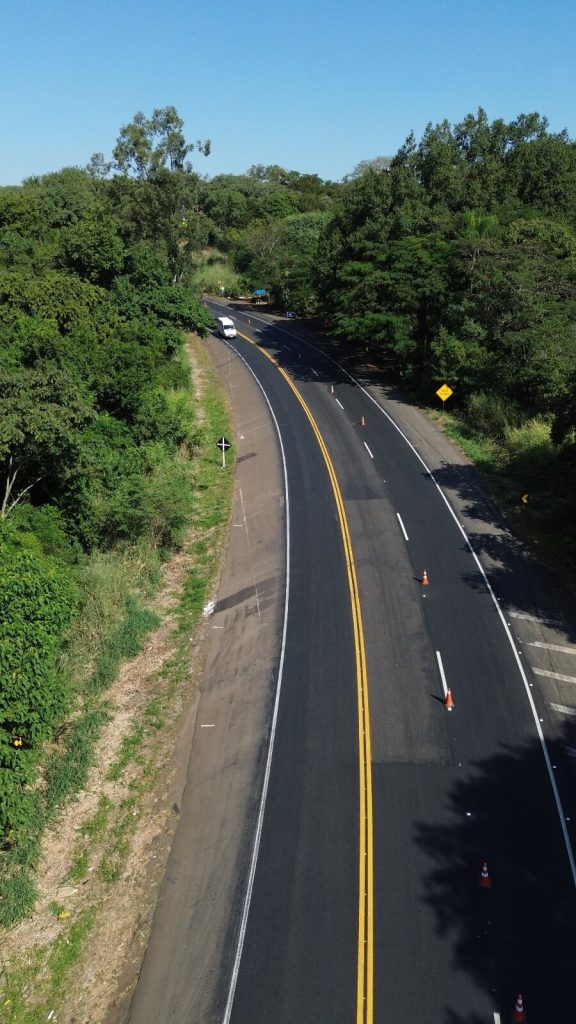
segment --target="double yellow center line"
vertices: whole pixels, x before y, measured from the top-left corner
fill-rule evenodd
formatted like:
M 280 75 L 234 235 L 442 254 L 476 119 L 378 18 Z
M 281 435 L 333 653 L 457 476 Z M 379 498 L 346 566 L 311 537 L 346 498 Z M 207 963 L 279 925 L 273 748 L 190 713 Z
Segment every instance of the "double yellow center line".
M 359 761 L 359 897 L 357 995 L 357 1024 L 373 1024 L 373 906 L 373 828 L 371 750 L 367 670 L 359 591 L 351 540 L 342 496 L 332 461 L 312 412 L 289 376 L 270 353 L 258 346 L 260 351 L 274 364 L 295 395 L 309 421 L 322 453 L 332 486 L 343 540 L 352 611 L 356 669 L 358 713 Z M 242 334 L 243 339 L 255 345 L 252 339 Z

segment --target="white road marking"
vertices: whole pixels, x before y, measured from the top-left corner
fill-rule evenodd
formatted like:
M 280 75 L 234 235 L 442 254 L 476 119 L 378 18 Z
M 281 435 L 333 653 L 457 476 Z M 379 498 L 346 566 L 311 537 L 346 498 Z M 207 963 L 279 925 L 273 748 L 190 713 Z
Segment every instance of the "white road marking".
M 315 375 L 318 376 L 318 372 L 313 368 L 315 367 L 310 367 L 310 368 Z
M 576 647 L 571 647 L 553 644 L 537 641 L 525 642 L 525 645 L 559 652 L 574 655 L 576 655 Z
M 404 538 L 408 543 L 409 539 L 409 538 L 405 529 L 400 513 L 397 512 L 396 514 L 403 534 Z
M 285 562 L 286 566 L 285 583 L 283 624 L 275 694 L 266 757 L 265 768 L 256 823 L 253 837 L 248 876 L 241 913 L 236 949 L 230 979 L 226 1004 L 223 1016 L 223 1024 L 229 1024 L 231 1017 L 245 939 L 260 846 L 278 718 L 286 646 L 290 587 L 290 506 L 287 469 L 285 452 L 279 425 L 270 401 L 262 385 L 248 363 L 234 347 L 230 346 L 249 371 L 260 389 L 267 404 L 275 426 L 279 444 L 282 462 L 285 499 Z
M 494 1013 L 494 1024 L 501 1024 L 501 1018 L 499 1013 L 495 1012 Z
M 565 623 L 559 620 L 544 617 L 540 617 L 526 613 L 509 611 L 509 615 L 512 617 L 536 622 L 548 626 L 565 627 Z
M 336 397 L 336 402 L 343 411 L 344 409 L 344 407 L 342 403 Z
M 370 449 L 365 441 L 363 443 L 370 457 L 373 459 L 374 457 Z
M 566 706 L 553 703 L 550 703 L 549 706 L 555 711 L 559 713 L 574 717 L 576 717 L 576 708 Z
M 464 527 L 446 495 L 436 479 L 435 475 L 406 434 L 379 402 L 349 371 L 337 364 L 342 372 L 359 387 L 402 438 L 430 477 L 472 556 L 500 618 L 501 623 L 515 657 L 518 669 L 523 682 L 529 706 L 532 713 L 559 819 L 574 888 L 576 888 L 576 861 L 566 823 L 566 817 L 551 763 L 550 756 L 525 670 L 515 648 L 515 642 L 483 565 Z M 547 624 L 552 624 L 554 620 L 548 620 Z
M 294 337 L 298 338 L 299 342 L 311 348 L 337 367 L 341 374 L 347 378 L 362 391 L 371 403 L 375 406 L 402 438 L 434 484 L 442 501 L 460 533 L 482 577 L 487 591 L 493 602 L 514 655 L 534 721 L 556 806 L 574 887 L 576 888 L 576 862 L 569 834 L 566 825 L 566 817 L 552 767 L 549 753 L 528 681 L 524 668 L 515 648 L 515 643 L 499 603 L 501 599 L 497 597 L 490 583 L 485 569 L 464 527 L 446 495 L 436 479 L 435 475 L 407 435 L 380 403 L 376 397 L 339 363 L 316 346 L 302 339 L 285 328 L 272 321 L 274 328 Z M 524 613 L 509 612 L 511 616 L 530 619 L 548 625 L 556 625 L 565 628 L 565 624 L 556 620 L 535 617 Z M 232 998 L 236 983 L 237 968 L 235 963 L 229 999 L 223 1024 L 229 1024 Z M 247 367 L 247 362 L 234 347 L 229 345 Z M 241 927 L 241 937 L 238 944 L 243 943 L 244 934 Z M 260 383 L 257 381 L 266 398 L 269 406 L 271 406 Z M 211 303 L 221 307 L 228 308 L 222 303 Z M 260 318 L 263 323 L 269 326 L 270 322 Z M 256 374 L 250 370 L 256 380 Z
M 215 723 L 208 723 L 204 724 L 201 724 L 201 728 L 211 728 L 215 727 Z
M 447 696 L 448 689 L 446 681 L 445 674 L 442 661 L 440 652 L 436 650 L 436 655 L 443 688 L 444 696 Z
M 533 668 L 533 672 L 538 675 L 555 680 L 567 682 L 576 684 L 576 676 L 572 676 L 541 669 Z

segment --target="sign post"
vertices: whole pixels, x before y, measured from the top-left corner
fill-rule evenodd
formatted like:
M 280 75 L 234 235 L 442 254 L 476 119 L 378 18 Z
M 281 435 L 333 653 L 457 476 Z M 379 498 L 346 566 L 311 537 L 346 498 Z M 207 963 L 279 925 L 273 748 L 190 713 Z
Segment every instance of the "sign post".
M 453 391 L 448 384 L 443 384 L 436 392 L 437 396 L 442 400 L 443 406 L 443 414 L 444 412 L 445 402 L 453 393 Z
M 223 436 L 216 442 L 217 447 L 222 451 L 222 468 L 225 468 L 226 462 L 226 451 L 231 447 L 231 443 Z

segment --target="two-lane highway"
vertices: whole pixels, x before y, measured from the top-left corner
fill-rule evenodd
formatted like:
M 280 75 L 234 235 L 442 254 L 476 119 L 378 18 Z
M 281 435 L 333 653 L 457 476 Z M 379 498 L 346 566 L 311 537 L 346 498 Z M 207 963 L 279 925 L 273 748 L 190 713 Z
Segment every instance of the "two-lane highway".
M 374 1020 L 395 1022 L 490 1022 L 507 1019 L 521 990 L 532 1021 L 562 1022 L 572 1014 L 570 951 L 573 941 L 574 884 L 568 840 L 570 798 L 565 779 L 555 796 L 549 773 L 557 770 L 556 750 L 548 768 L 527 686 L 502 618 L 482 572 L 427 468 L 410 450 L 404 438 L 354 381 L 291 331 L 261 322 L 242 325 L 234 312 L 239 327 L 258 345 L 239 339 L 236 346 L 266 388 L 293 452 L 307 450 L 308 472 L 299 456 L 289 483 L 294 508 L 312 515 L 292 534 L 294 546 L 305 545 L 305 565 L 293 575 L 295 603 L 293 679 L 283 692 L 259 859 L 231 1018 L 233 1024 L 263 1020 L 308 1022 L 351 1020 L 356 1011 L 350 992 L 358 949 L 357 935 L 342 936 L 357 912 L 358 854 L 358 765 L 349 745 L 357 740 L 354 665 L 341 659 L 354 640 L 341 626 L 350 615 L 348 592 L 322 591 L 335 562 L 344 557 L 335 512 L 317 525 L 316 496 L 328 483 L 311 428 L 297 410 L 280 372 L 257 348 L 265 348 L 291 376 L 313 416 L 334 467 L 350 533 L 359 584 L 367 662 L 372 746 L 374 889 Z M 300 646 L 309 638 L 331 644 L 330 657 L 302 663 Z M 456 709 L 448 713 L 442 701 L 449 685 Z M 489 885 L 479 885 L 483 862 L 488 865 Z M 339 626 L 329 634 L 340 601 Z

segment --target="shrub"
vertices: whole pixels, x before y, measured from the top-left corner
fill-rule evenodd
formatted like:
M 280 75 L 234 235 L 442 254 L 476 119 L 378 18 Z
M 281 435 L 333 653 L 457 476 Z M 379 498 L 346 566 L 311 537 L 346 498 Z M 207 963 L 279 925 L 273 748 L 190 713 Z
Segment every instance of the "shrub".
M 26 917 L 33 907 L 37 897 L 37 891 L 34 883 L 22 869 L 12 875 L 0 880 L 0 925 L 7 928 L 12 926 Z
M 467 399 L 464 411 L 465 418 L 470 427 L 477 433 L 496 440 L 503 440 L 507 431 L 517 423 L 519 417 L 513 405 L 494 393 L 487 394 L 483 392 L 476 392 Z
M 67 710 L 69 699 L 67 682 L 56 670 L 56 657 L 77 606 L 77 593 L 69 573 L 47 556 L 42 557 L 22 548 L 13 528 L 3 523 L 0 535 L 0 711 L 0 831 L 5 835 L 26 817 L 28 794 L 25 787 L 34 780 L 34 766 L 40 745 L 52 732 Z
M 187 458 L 168 452 L 162 444 L 148 444 L 146 450 L 149 472 L 145 482 L 145 494 L 142 511 L 146 521 L 146 532 L 161 548 L 178 548 L 182 543 L 184 531 L 189 521 L 194 502 L 194 492 L 195 476 L 193 468 Z
M 159 441 L 172 449 L 186 443 L 192 447 L 197 440 L 194 428 L 194 419 L 190 404 L 189 392 L 182 390 L 168 392 L 158 387 L 143 396 L 132 432 L 138 442 Z

